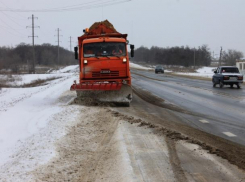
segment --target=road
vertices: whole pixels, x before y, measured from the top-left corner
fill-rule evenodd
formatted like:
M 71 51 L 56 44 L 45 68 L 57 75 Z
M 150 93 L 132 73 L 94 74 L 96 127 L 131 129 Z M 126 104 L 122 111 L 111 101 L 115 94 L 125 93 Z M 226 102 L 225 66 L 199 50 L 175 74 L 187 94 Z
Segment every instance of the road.
M 0 145 L 6 148 L 1 147 L 0 181 L 7 182 L 22 182 L 31 181 L 46 182 L 59 181 L 86 182 L 91 181 L 144 182 L 148 181 L 155 182 L 204 182 L 208 181 L 223 182 L 245 182 L 245 146 L 240 144 L 239 135 L 232 128 L 240 129 L 235 125 L 241 125 L 242 121 L 235 123 L 227 123 L 230 120 L 220 121 L 222 117 L 210 114 L 206 111 L 203 103 L 198 103 L 200 99 L 208 98 L 206 102 L 210 102 L 214 97 L 208 82 L 165 75 L 155 75 L 154 73 L 134 70 L 133 75 L 133 84 L 134 96 L 130 107 L 121 107 L 117 105 L 92 102 L 90 97 L 77 103 L 76 93 L 68 90 L 73 79 L 78 77 L 75 72 L 70 74 L 64 74 L 62 78 L 49 82 L 45 85 L 33 88 L 19 89 L 3 89 L 0 95 L 0 110 L 2 131 L 0 137 Z M 213 92 L 218 95 L 218 102 L 222 105 L 222 98 L 228 98 L 225 102 L 229 102 L 243 96 L 244 92 L 236 89 L 230 90 L 217 88 Z M 212 134 L 218 131 L 222 131 L 222 127 L 237 135 L 237 137 L 228 137 L 222 134 L 216 136 Z M 202 110 L 188 106 L 192 103 L 198 105 Z M 238 91 L 236 97 L 231 97 L 230 91 Z M 235 116 L 230 115 L 231 121 Z M 195 80 L 199 86 L 195 87 Z M 204 118 L 206 122 L 199 122 Z M 193 95 L 194 100 L 189 96 Z M 242 99 L 239 104 L 243 104 Z M 215 118 L 213 122 L 210 118 Z
M 245 145 L 245 93 L 244 89 L 231 88 L 227 87 L 222 89 L 218 88 L 213 88 L 210 81 L 194 79 L 166 74 L 156 74 L 152 71 L 132 70 L 133 84 L 134 88 L 139 88 L 148 91 L 152 94 L 164 99 L 165 103 L 169 103 L 177 106 L 182 109 L 187 111 L 190 114 L 186 114 L 182 112 L 175 112 L 175 114 L 180 116 L 185 123 L 201 130 L 243 145 Z

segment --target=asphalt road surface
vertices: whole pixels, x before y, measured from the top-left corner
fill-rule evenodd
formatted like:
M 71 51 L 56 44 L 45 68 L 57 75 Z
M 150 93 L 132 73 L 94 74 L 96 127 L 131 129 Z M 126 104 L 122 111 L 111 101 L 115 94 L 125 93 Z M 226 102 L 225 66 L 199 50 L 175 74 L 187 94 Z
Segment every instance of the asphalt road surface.
M 244 89 L 231 88 L 227 86 L 221 89 L 218 87 L 213 89 L 211 81 L 187 78 L 179 76 L 175 76 L 167 74 L 156 74 L 152 71 L 135 70 L 131 70 L 133 87 L 136 88 L 147 91 L 155 96 L 159 97 L 159 100 L 163 99 L 165 104 L 169 104 L 177 107 L 181 112 L 178 111 L 173 113 L 181 118 L 181 122 L 203 131 L 229 140 L 245 146 L 245 93 Z M 155 111 L 149 111 L 153 113 Z

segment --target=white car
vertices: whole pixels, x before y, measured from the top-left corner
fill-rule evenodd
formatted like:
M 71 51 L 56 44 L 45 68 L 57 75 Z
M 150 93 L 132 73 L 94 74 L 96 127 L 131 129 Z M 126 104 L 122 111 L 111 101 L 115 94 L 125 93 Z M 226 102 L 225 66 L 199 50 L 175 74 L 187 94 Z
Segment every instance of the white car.
M 216 87 L 216 84 L 219 84 L 220 88 L 223 88 L 224 85 L 230 85 L 231 89 L 235 84 L 238 87 L 236 88 L 240 88 L 240 84 L 243 83 L 243 75 L 239 73 L 239 69 L 237 67 L 233 66 L 220 66 L 222 67 L 218 67 L 217 70 L 214 71 L 215 75 L 214 73 L 212 80 L 213 84 L 213 87 Z

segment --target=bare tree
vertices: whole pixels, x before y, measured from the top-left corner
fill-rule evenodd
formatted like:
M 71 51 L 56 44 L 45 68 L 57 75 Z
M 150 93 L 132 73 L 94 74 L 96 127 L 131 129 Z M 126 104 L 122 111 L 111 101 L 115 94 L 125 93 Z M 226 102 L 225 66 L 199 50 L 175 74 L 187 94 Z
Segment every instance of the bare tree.
M 225 64 L 226 65 L 234 65 L 236 64 L 236 60 L 239 59 L 241 59 L 243 57 L 243 53 L 239 51 L 229 49 L 226 53 L 226 51 L 223 52 L 222 60 Z

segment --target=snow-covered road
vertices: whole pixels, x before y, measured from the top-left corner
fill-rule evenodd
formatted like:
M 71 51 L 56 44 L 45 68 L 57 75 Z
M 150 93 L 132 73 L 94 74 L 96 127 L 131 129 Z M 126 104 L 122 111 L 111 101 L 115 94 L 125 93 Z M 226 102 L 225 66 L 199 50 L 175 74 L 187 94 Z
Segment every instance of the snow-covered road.
M 113 181 L 124 182 L 133 181 L 179 181 L 183 182 L 196 181 L 231 181 L 238 182 L 245 179 L 244 171 L 229 163 L 229 160 L 235 159 L 243 164 L 242 150 L 241 148 L 234 158 L 230 155 L 224 159 L 218 155 L 226 151 L 213 147 L 212 142 L 218 141 L 221 146 L 221 141 L 212 136 L 211 143 L 205 133 L 181 124 L 182 120 L 166 107 L 160 107 L 154 103 L 155 96 L 141 90 L 138 98 L 139 89 L 135 94 L 131 107 L 113 107 L 93 105 L 76 105 L 73 101 L 77 93 L 69 91 L 70 85 L 78 78 L 77 67 L 68 67 L 51 74 L 60 78 L 50 81 L 46 85 L 29 88 L 5 88 L 0 91 L 0 182 L 77 182 L 98 181 L 102 182 Z M 35 80 L 39 76 L 35 75 L 28 80 Z M 195 136 L 203 139 L 199 142 Z M 212 151 L 218 152 L 216 156 Z

